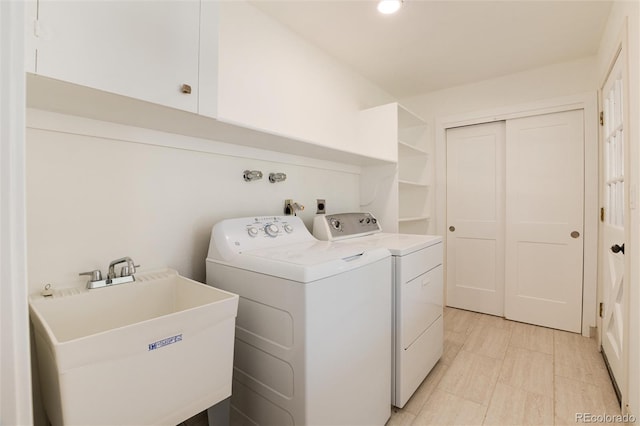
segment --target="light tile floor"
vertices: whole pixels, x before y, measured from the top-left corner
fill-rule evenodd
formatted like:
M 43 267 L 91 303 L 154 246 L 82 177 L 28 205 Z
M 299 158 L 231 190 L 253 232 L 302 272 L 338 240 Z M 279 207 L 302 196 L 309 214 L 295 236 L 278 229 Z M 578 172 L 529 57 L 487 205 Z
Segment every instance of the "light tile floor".
M 576 413 L 588 413 L 593 415 L 620 414 L 620 409 L 602 357 L 594 340 L 576 334 L 510 321 L 497 317 L 446 307 L 444 317 L 445 339 L 443 356 L 403 409 L 394 409 L 386 426 L 461 425 L 576 425 Z

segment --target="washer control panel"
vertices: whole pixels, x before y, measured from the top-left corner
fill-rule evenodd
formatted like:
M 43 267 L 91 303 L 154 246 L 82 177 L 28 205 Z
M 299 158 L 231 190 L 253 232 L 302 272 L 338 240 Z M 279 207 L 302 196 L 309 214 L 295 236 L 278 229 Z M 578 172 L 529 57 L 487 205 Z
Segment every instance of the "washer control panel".
M 295 224 L 290 223 L 292 221 L 290 216 L 274 216 L 272 217 L 265 217 L 245 218 L 245 226 L 248 236 L 252 238 L 262 238 L 266 237 L 271 238 L 277 238 L 296 232 Z
M 225 259 L 235 254 L 248 250 L 260 249 L 279 246 L 285 244 L 291 244 L 308 241 L 317 241 L 310 233 L 300 218 L 296 216 L 261 216 L 259 217 L 249 217 L 223 220 L 214 226 L 212 232 L 213 237 L 209 253 Z
M 364 213 L 347 213 L 322 215 L 318 215 L 314 218 L 313 235 L 317 238 L 323 240 L 333 240 L 373 234 L 382 231 L 380 225 L 375 217 L 370 213 L 362 212 Z

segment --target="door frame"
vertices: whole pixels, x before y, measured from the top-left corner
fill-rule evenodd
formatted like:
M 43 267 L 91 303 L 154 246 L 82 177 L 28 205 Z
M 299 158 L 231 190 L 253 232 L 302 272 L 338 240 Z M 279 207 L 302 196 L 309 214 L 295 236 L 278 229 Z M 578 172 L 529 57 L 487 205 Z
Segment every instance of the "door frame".
M 25 10 L 23 1 L 0 1 L 0 27 L 4 28 L 0 36 L 0 133 L 2 141 L 0 147 L 0 231 L 2 237 L 0 248 L 0 368 L 0 410 L 3 424 L 33 424 L 33 417 L 28 300 L 28 290 L 26 274 L 25 156 L 25 117 L 26 89 L 24 66 Z
M 436 119 L 435 130 L 435 184 L 434 188 L 435 204 L 435 228 L 437 234 L 446 236 L 446 130 L 450 128 L 512 119 L 573 110 L 584 110 L 584 190 L 584 248 L 583 271 L 582 328 L 582 335 L 589 337 L 594 333 L 597 325 L 597 289 L 599 185 L 598 180 L 598 103 L 597 92 L 586 93 L 534 102 L 443 117 Z

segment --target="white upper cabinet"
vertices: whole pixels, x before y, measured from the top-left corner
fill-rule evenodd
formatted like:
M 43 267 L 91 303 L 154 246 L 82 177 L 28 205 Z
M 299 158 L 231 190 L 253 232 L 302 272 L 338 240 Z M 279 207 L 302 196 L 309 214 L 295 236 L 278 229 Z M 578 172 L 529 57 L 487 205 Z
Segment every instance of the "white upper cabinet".
M 362 145 L 358 134 L 360 105 L 390 97 L 378 88 L 246 2 L 242 1 L 223 2 L 208 0 L 27 0 L 27 36 L 25 69 L 29 72 L 27 106 L 164 131 L 350 164 L 391 164 L 397 161 L 396 147 L 389 145 Z
M 35 72 L 39 75 L 179 109 L 194 112 L 198 110 L 198 87 L 200 22 L 200 1 L 189 0 L 173 1 L 76 1 L 38 0 L 37 21 L 32 23 L 36 49 Z

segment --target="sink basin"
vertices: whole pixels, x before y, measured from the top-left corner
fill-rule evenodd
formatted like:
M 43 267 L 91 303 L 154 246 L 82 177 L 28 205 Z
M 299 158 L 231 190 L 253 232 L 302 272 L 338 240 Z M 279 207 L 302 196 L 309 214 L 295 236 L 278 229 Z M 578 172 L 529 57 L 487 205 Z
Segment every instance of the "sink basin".
M 56 291 L 52 297 L 32 296 L 29 302 L 45 410 L 52 425 L 175 425 L 231 395 L 234 333 L 239 296 L 181 277 L 176 271 L 168 269 L 136 275 L 135 282 L 99 289 L 88 290 L 76 288 Z

